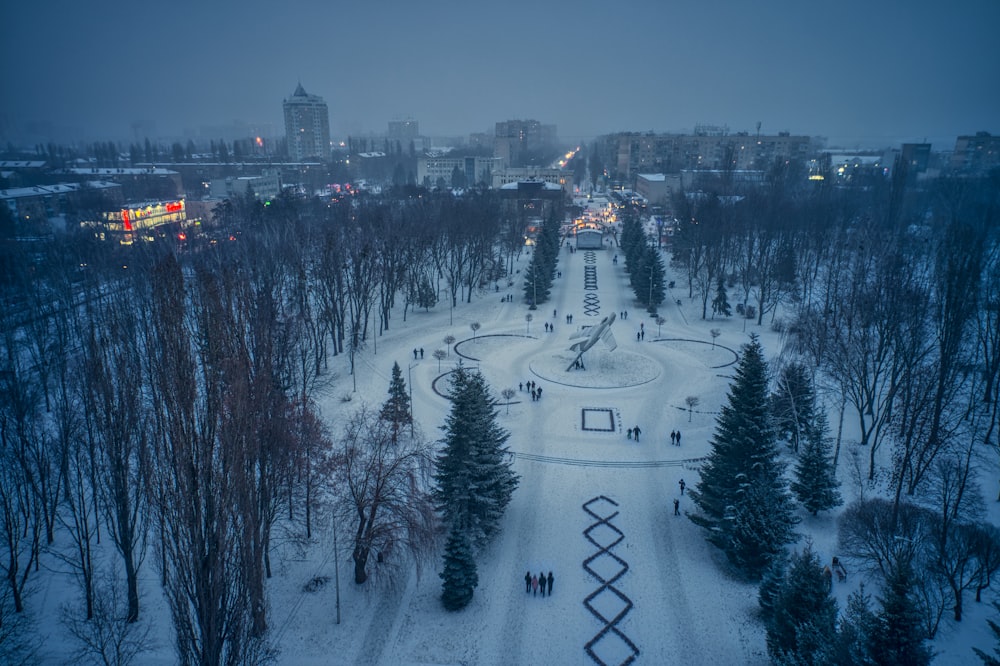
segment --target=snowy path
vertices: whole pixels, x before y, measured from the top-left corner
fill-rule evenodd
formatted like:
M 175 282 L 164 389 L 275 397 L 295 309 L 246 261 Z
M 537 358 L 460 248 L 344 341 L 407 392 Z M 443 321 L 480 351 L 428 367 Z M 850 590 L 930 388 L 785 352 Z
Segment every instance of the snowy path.
M 583 534 L 594 521 L 581 506 L 602 494 L 618 503 L 614 524 L 625 535 L 614 551 L 630 568 L 614 585 L 635 604 L 619 626 L 640 651 L 637 663 L 767 663 L 761 632 L 749 614 L 757 603 L 754 587 L 726 580 L 710 547 L 689 519 L 671 515 L 678 479 L 697 480 L 692 460 L 705 454 L 714 411 L 724 395 L 725 382 L 713 366 L 728 363 L 733 355 L 701 345 L 654 341 L 657 337 L 695 339 L 702 335 L 690 329 L 673 303 L 662 307 L 667 321 L 658 337 L 656 323 L 632 301 L 623 264 L 612 264 L 615 250 L 571 253 L 563 249 L 550 301 L 533 312 L 533 322 L 525 323 L 526 310 L 515 290 L 515 303 L 497 302 L 480 319 L 491 323 L 480 339 L 460 342 L 460 351 L 484 372 L 495 392 L 533 379 L 545 391 L 537 403 L 523 390 L 498 410 L 501 423 L 511 432 L 510 446 L 522 481 L 506 513 L 502 534 L 479 559 L 479 584 L 472 604 L 462 613 L 449 614 L 440 609 L 438 577 L 429 575 L 418 582 L 391 644 L 385 647 L 380 663 L 487 664 L 594 664 L 583 648 L 604 626 L 584 607 L 584 599 L 601 585 L 582 565 L 596 551 Z M 621 353 L 641 354 L 654 379 L 635 384 L 585 389 L 582 376 L 569 373 L 549 377 L 549 358 L 565 354 L 570 333 L 613 312 L 630 311 L 612 327 Z M 524 594 L 524 571 L 555 573 L 555 595 L 545 599 Z M 448 404 L 422 386 L 415 390 L 415 408 L 441 414 L 427 422 L 440 424 Z M 614 430 L 583 431 L 581 415 L 585 407 L 613 416 Z M 621 641 L 604 639 L 594 650 L 611 664 L 626 660 L 631 652 Z M 686 395 L 699 395 L 701 402 L 691 424 L 682 409 Z M 685 431 L 684 446 L 672 448 L 667 434 L 676 427 Z M 416 383 L 437 375 L 435 362 L 424 361 Z M 624 430 L 638 424 L 643 429 L 640 443 L 627 440 Z M 647 338 L 635 339 L 642 322 Z M 573 326 L 566 323 L 566 314 L 574 314 Z

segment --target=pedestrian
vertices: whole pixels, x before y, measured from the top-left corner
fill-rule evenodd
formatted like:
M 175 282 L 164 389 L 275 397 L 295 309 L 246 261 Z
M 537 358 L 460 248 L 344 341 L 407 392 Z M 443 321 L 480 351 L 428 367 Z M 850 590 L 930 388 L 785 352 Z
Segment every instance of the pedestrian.
M 641 338 L 644 342 L 644 337 L 645 333 L 643 329 L 641 332 Z
M 557 311 L 555 308 L 553 311 L 553 318 L 556 318 L 557 316 Z
M 522 391 L 523 391 L 523 383 L 519 383 L 519 392 Z M 673 437 L 673 432 L 671 435 L 672 439 Z
M 675 444 L 676 440 L 676 432 L 672 430 L 670 434 L 671 444 Z
M 542 393 L 542 387 L 538 387 L 537 392 L 537 398 L 539 401 Z
M 638 443 L 639 439 L 640 433 L 640 428 L 636 425 L 633 429 L 633 430 L 635 437 L 635 439 Z
M 548 588 L 548 593 L 551 597 L 554 580 L 553 572 L 550 571 L 547 576 Z
M 531 576 L 531 585 L 533 596 L 537 596 L 537 592 L 539 583 L 537 576 Z
M 532 401 L 536 401 L 537 399 L 537 391 L 534 389 L 532 389 L 531 392 Z
M 413 355 L 415 360 L 417 359 L 418 353 L 417 349 L 415 348 L 413 351 Z
M 640 341 L 641 339 L 641 332 L 637 331 L 636 334 L 637 341 Z
M 680 494 L 683 495 L 686 487 L 686 482 L 682 479 L 680 479 L 679 484 L 680 490 Z
M 675 517 L 680 515 L 679 508 L 679 499 L 675 498 L 673 501 L 674 509 L 674 513 Z
M 524 577 L 526 584 L 526 593 L 530 593 L 531 591 L 531 580 L 532 576 L 529 570 Z
M 419 349 L 420 359 L 423 359 L 424 357 L 424 349 L 422 348 Z
M 644 322 L 641 322 L 640 325 L 640 330 L 644 330 Z
M 539 573 L 539 582 L 541 594 L 544 598 L 546 587 L 546 577 L 544 572 Z
M 676 445 L 680 447 L 681 441 L 681 434 L 679 430 L 678 430 L 676 434 Z
M 631 440 L 632 438 L 632 429 L 630 428 L 628 429 L 627 430 L 627 439 Z

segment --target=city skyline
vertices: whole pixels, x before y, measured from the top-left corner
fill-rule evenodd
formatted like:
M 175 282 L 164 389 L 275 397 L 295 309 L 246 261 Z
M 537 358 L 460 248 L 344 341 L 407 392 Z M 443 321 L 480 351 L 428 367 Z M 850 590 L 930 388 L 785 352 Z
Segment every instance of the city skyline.
M 300 0 L 280 10 L 260 2 L 203 6 L 183 0 L 158 13 L 116 0 L 98 6 L 56 2 L 7 6 L 0 31 L 0 87 L 6 94 L 0 113 L 0 134 L 13 141 L 27 128 L 89 139 L 132 140 L 140 136 L 200 137 L 201 128 L 244 124 L 282 134 L 282 102 L 298 84 L 327 101 L 333 137 L 385 132 L 389 120 L 415 118 L 425 136 L 457 136 L 492 130 L 497 121 L 528 118 L 557 126 L 560 140 L 571 143 L 618 131 L 691 131 L 698 124 L 725 125 L 732 131 L 789 132 L 827 137 L 832 145 L 875 147 L 908 141 L 953 142 L 958 135 L 1000 131 L 1000 62 L 991 29 L 1000 22 L 1000 4 L 986 0 L 957 0 L 944 9 L 929 2 L 886 2 L 874 8 L 856 0 L 821 7 L 785 0 L 755 6 L 717 1 L 691 5 L 644 0 L 612 6 L 594 2 L 532 4 L 517 0 L 493 9 L 440 1 L 410 5 L 386 0 L 352 8 Z

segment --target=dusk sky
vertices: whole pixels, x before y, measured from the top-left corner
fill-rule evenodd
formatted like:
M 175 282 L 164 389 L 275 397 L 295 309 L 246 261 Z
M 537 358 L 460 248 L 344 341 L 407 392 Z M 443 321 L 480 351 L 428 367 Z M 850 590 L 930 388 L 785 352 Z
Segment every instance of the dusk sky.
M 0 135 L 34 123 L 77 129 L 88 139 L 132 139 L 132 123 L 141 122 L 163 138 L 236 121 L 270 126 L 275 134 L 283 134 L 282 103 L 299 83 L 328 102 L 333 136 L 385 131 L 387 120 L 413 117 L 424 135 L 457 135 L 492 130 L 498 120 L 529 118 L 557 125 L 559 137 L 571 143 L 613 131 L 690 130 L 697 124 L 727 125 L 731 131 L 789 132 L 825 136 L 839 146 L 880 146 L 925 139 L 946 150 L 958 134 L 1000 130 L 1000 0 L 848 0 L 818 3 L 805 0 L 652 0 L 613 2 L 542 0 L 401 2 L 382 0 L 349 3 L 338 0 L 136 2 L 132 1 L 5 0 L 0 15 Z

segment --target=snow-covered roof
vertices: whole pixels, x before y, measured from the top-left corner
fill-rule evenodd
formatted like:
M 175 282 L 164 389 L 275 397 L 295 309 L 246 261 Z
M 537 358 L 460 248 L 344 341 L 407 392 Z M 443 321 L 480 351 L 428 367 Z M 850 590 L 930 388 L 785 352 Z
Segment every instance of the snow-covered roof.
M 110 168 L 106 167 L 78 167 L 59 170 L 56 173 L 78 175 L 100 175 L 105 176 L 128 175 L 177 175 L 178 172 L 163 168 L 155 167 L 149 168 L 127 167 Z
M 0 168 L 6 169 L 27 168 L 41 168 L 46 165 L 46 161 L 0 161 Z

